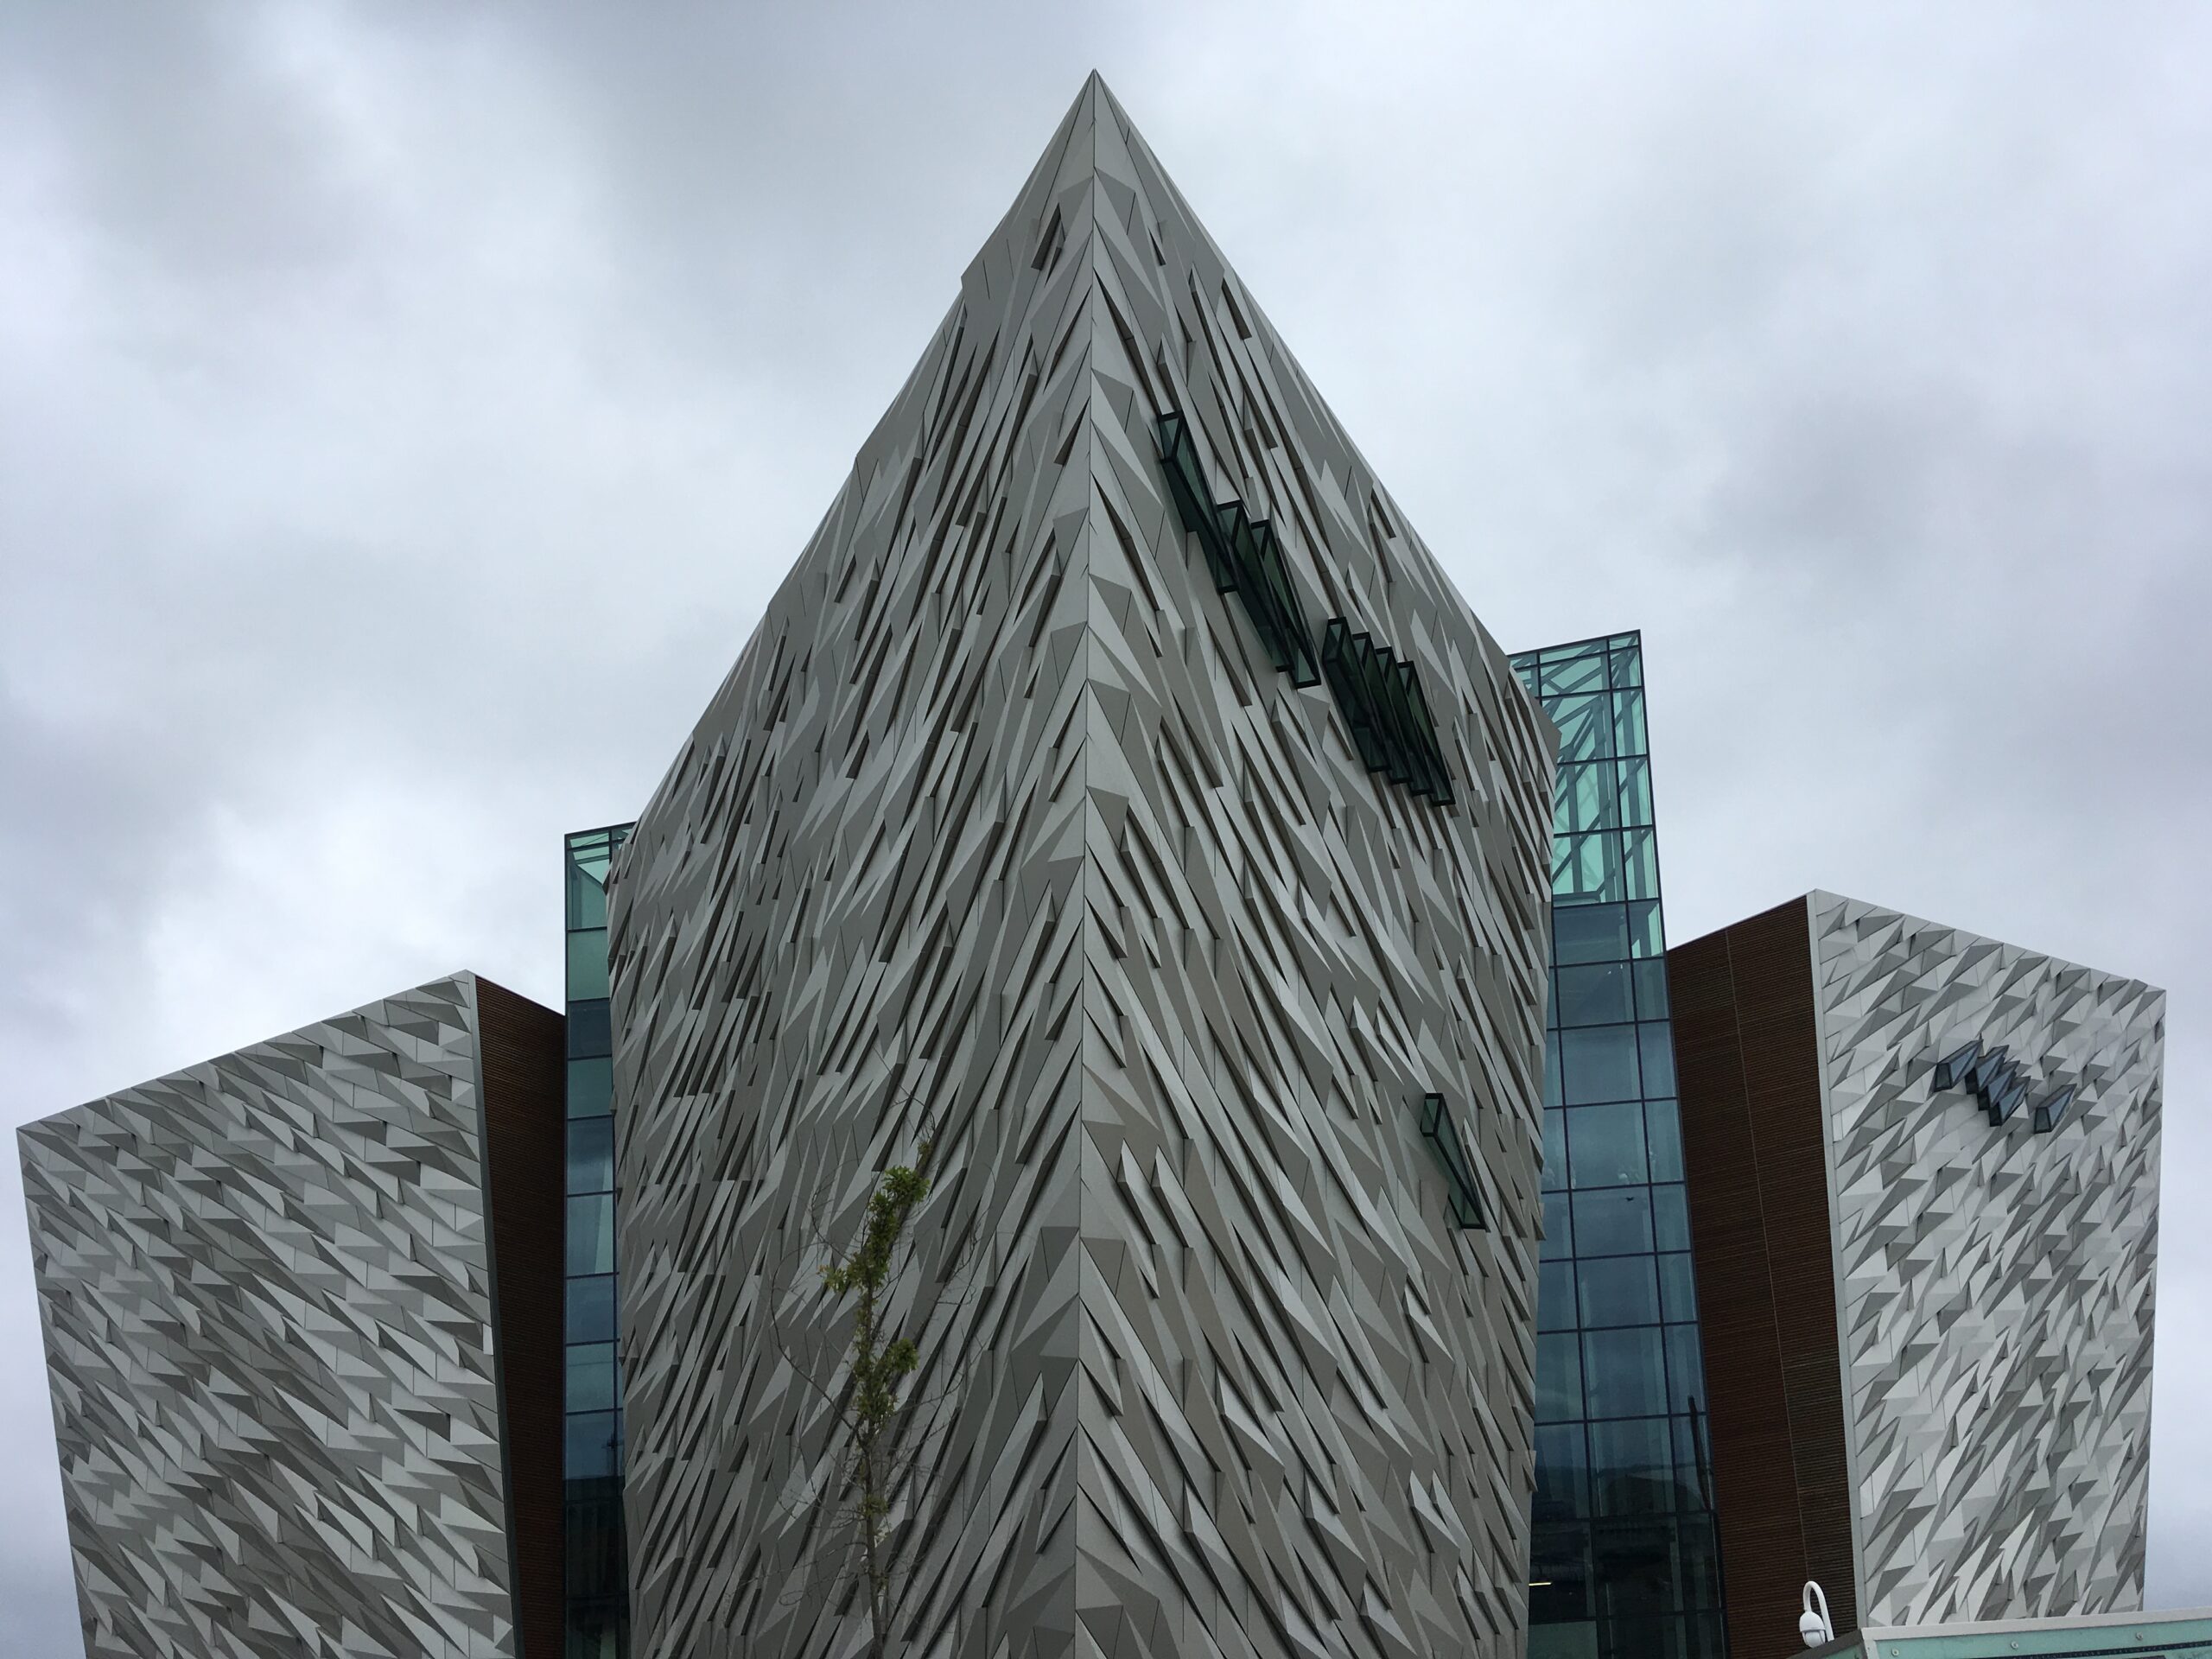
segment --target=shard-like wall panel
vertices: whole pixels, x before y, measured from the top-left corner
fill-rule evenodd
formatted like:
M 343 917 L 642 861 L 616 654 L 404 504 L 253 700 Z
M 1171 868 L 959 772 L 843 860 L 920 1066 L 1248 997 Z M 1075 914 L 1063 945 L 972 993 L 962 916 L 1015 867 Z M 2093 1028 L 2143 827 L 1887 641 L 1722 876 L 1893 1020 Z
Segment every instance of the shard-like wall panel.
M 628 1467 L 638 1651 L 691 1659 L 844 1652 L 866 1624 L 822 1491 L 843 1333 L 819 1294 L 820 1242 L 847 1239 L 874 1172 L 933 1142 L 936 1180 L 896 1316 L 922 1343 L 912 1464 L 892 1515 L 895 1631 L 918 1654 L 1512 1653 L 1525 1610 L 1533 1296 L 1552 737 L 1498 652 L 1382 490 L 1103 88 L 1093 80 L 965 281 L 957 303 L 626 846 L 612 887 Z M 1221 593 L 1171 500 L 1156 435 L 1170 410 L 1192 421 L 1209 492 L 1273 523 L 1313 640 L 1339 614 L 1418 665 L 1457 798 L 1440 806 L 1365 769 L 1333 694 L 1270 664 L 1245 594 Z M 1438 1094 L 1465 1134 L 1486 1230 L 1459 1228 L 1420 1109 Z
M 2164 995 L 2145 985 L 1825 893 L 1808 899 L 1820 1016 L 1862 1624 L 2125 1611 L 2141 1607 L 2145 1532 Z M 1974 1039 L 2006 1050 L 2024 1067 L 2026 1101 L 1999 1125 L 1967 1089 L 1936 1089 L 1937 1062 Z M 2069 1084 L 2077 1091 L 2055 1131 L 2035 1132 L 2034 1103 Z
M 508 1655 L 515 1651 L 484 1172 L 476 981 L 465 974 L 427 985 L 26 1126 L 19 1135 L 73 1551 L 89 1659 Z

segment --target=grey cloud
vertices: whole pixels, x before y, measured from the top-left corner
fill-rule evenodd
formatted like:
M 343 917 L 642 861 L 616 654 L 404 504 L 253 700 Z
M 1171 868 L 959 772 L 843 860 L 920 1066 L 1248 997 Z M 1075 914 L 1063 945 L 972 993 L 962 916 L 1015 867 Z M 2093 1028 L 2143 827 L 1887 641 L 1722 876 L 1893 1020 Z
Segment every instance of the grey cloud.
M 0 11 L 0 796 L 1 1122 L 18 1122 L 465 963 L 549 996 L 557 971 L 554 837 L 632 813 L 711 691 L 1087 69 L 1100 67 L 1380 472 L 1509 648 L 1641 624 L 1648 636 L 1670 917 L 1681 938 L 1819 884 L 2163 983 L 2172 992 L 2151 1583 L 2154 1600 L 2212 1603 L 2212 1510 L 2190 1472 L 2212 1461 L 2212 1228 L 2187 1196 L 2212 1173 L 2202 839 L 2212 738 L 2199 619 L 2210 612 L 2212 182 L 2211 16 L 2185 6 L 1689 8 L 1454 16 L 1293 4 L 1157 8 L 664 7 L 651 29 L 602 6 L 87 8 L 48 2 Z M 63 1630 L 73 1618 L 12 1159 L 0 1198 L 0 1408 L 29 1454 L 0 1479 L 0 1603 Z

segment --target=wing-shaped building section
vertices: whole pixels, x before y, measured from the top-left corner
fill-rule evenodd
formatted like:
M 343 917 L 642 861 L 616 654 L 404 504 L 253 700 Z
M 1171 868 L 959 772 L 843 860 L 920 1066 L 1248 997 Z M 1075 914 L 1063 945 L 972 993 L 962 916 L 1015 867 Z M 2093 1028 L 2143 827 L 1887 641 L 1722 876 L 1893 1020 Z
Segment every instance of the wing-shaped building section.
M 1524 1629 L 1554 731 L 1103 84 L 1092 79 L 961 283 L 958 297 L 621 850 L 610 885 L 626 1485 L 635 1651 L 690 1659 L 853 1652 L 880 1586 L 909 1653 L 1517 1655 Z M 932 1179 L 881 1328 L 917 1343 L 876 1577 L 856 1558 L 842 1405 L 853 1326 L 819 1270 L 852 1237 L 877 1176 L 928 1151 Z
M 560 1650 L 561 1015 L 462 972 L 24 1126 L 18 1135 L 87 1659 L 401 1655 L 472 1659 Z

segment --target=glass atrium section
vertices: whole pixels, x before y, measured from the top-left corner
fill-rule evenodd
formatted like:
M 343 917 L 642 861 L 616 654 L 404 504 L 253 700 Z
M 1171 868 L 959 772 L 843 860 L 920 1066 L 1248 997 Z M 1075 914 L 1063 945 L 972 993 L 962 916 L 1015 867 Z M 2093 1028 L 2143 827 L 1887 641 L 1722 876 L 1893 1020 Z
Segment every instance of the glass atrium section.
M 564 1372 L 566 1430 L 564 1440 L 567 1659 L 627 1659 L 628 1605 L 622 1497 L 621 1389 L 616 1351 L 618 1298 L 614 1242 L 613 1129 L 606 881 L 611 861 L 632 826 L 626 824 L 569 835 L 565 843 L 567 1051 L 566 1298 Z
M 1639 634 L 1630 632 L 1515 656 L 1512 665 L 1561 732 L 1553 865 L 1553 976 L 1548 1021 L 1542 1188 L 1545 1224 L 1538 1301 L 1535 1490 L 1531 1554 L 1529 1659 L 1725 1659 L 1701 1364 L 1665 982 L 1664 941 Z

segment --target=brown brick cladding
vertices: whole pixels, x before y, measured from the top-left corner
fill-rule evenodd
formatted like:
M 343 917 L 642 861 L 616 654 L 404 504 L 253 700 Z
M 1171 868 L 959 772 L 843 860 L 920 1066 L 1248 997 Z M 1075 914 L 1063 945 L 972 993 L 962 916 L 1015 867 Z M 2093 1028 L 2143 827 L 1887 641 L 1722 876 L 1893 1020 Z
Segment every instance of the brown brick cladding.
M 1746 1659 L 1793 1650 L 1803 1581 L 1822 1585 L 1839 1633 L 1858 1625 L 1830 1215 L 1823 1150 L 1817 1026 L 1807 904 L 1802 898 L 1670 950 L 1668 963 L 1697 1287 L 1702 1325 L 1730 1651 Z
M 523 1659 L 557 1659 L 563 1647 L 562 1435 L 565 1125 L 563 1015 L 478 977 L 485 1136 L 492 1220 L 498 1356 L 505 1432 L 511 1528 L 516 1558 L 516 1612 Z

